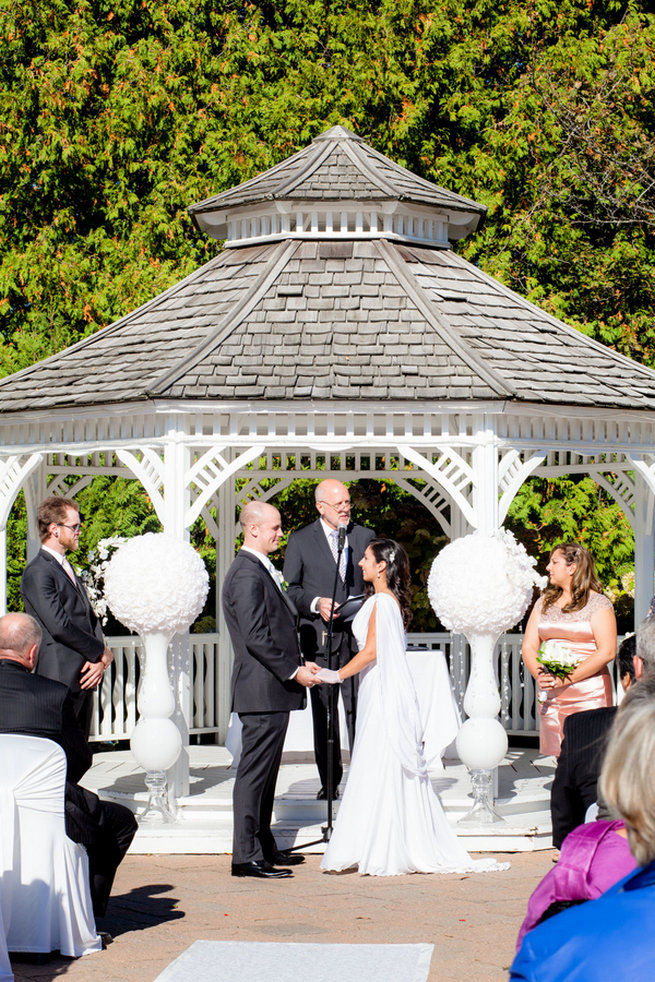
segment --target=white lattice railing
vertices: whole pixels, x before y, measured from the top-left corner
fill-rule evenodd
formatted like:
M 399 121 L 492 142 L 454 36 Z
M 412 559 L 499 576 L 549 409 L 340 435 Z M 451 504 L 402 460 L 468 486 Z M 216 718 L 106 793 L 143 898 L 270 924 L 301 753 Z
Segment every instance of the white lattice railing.
M 102 686 L 96 696 L 90 736 L 91 741 L 114 741 L 129 738 L 138 717 L 136 706 L 136 695 L 140 674 L 140 662 L 143 650 L 140 638 L 136 636 L 106 638 L 107 642 L 114 655 L 114 661 L 110 672 L 106 673 Z M 216 668 L 218 653 L 218 639 L 216 635 L 190 635 L 192 656 L 193 714 L 190 730 L 193 734 L 218 732 L 218 725 L 216 690 Z
M 101 690 L 97 696 L 90 737 L 91 741 L 114 741 L 129 738 L 137 718 L 136 693 L 140 673 L 139 662 L 143 649 L 138 637 L 107 638 L 115 659 L 111 672 L 106 674 Z M 504 634 L 496 650 L 496 664 L 501 700 L 500 719 L 508 732 L 515 735 L 538 733 L 535 712 L 535 684 L 531 675 L 523 669 L 521 658 L 522 634 Z M 216 669 L 218 653 L 218 637 L 212 634 L 192 634 L 190 638 L 192 655 L 193 713 L 190 728 L 192 734 L 218 732 L 216 688 Z M 461 710 L 469 672 L 470 650 L 466 639 L 460 635 L 436 633 L 408 634 L 409 646 L 443 650 L 449 666 L 455 697 Z

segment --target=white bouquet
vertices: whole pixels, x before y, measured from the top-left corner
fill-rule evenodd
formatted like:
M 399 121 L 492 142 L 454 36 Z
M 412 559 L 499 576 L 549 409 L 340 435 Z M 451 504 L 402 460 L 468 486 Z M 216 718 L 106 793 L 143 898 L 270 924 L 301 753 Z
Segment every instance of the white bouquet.
M 556 640 L 547 640 L 541 645 L 536 661 L 543 666 L 547 671 L 561 679 L 566 680 L 580 663 L 582 656 L 575 653 L 570 646 Z M 545 691 L 540 690 L 537 697 L 539 702 L 546 702 L 547 695 Z

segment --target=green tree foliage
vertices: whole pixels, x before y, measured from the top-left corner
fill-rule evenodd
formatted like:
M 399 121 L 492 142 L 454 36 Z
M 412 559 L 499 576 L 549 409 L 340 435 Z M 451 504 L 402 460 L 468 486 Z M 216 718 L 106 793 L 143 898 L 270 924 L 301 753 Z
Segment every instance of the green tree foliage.
M 343 123 L 387 155 L 431 180 L 488 205 L 484 230 L 457 246 L 467 258 L 548 310 L 622 352 L 655 365 L 655 288 L 653 236 L 655 221 L 655 21 L 646 2 L 611 0 L 378 0 L 157 0 L 6 0 L 0 17 L 0 376 L 15 371 L 95 331 L 167 288 L 214 255 L 219 245 L 194 231 L 185 207 L 251 177 L 293 153 L 331 124 Z M 597 503 L 599 537 L 616 548 L 613 506 L 575 481 L 523 489 L 510 516 L 516 527 L 551 528 L 552 501 L 588 528 L 580 503 Z M 413 505 L 406 541 L 433 543 L 432 524 Z M 121 524 L 107 488 L 95 514 L 109 513 L 102 535 L 116 533 Z M 387 532 L 384 505 L 393 492 L 371 494 L 381 513 L 376 527 Z M 399 498 L 389 514 L 389 532 L 398 535 Z M 200 526 L 192 534 L 200 551 L 212 552 Z M 560 533 L 540 532 L 539 550 Z M 25 521 L 19 503 L 15 510 L 15 528 Z M 148 515 L 134 522 L 134 529 L 148 526 Z M 561 531 L 575 531 L 560 515 Z
M 634 537 L 631 526 L 618 504 L 587 475 L 556 479 L 532 478 L 522 486 L 510 507 L 506 525 L 532 556 L 538 557 L 538 571 L 544 574 L 551 550 L 557 545 L 566 542 L 577 542 L 585 546 L 594 558 L 598 575 L 607 593 L 614 602 L 621 632 L 632 630 L 633 599 Z
M 641 3 L 579 0 L 492 3 L 457 0 L 292 0 L 244 3 L 231 0 L 118 0 L 11 1 L 0 10 L 0 327 L 4 342 L 0 371 L 5 374 L 53 352 L 130 311 L 210 258 L 218 246 L 193 230 L 184 208 L 251 176 L 302 147 L 328 125 L 343 121 L 384 153 L 439 183 L 483 201 L 490 209 L 486 230 L 462 246 L 468 256 L 536 301 L 625 352 L 652 358 L 654 178 L 653 104 L 655 25 Z

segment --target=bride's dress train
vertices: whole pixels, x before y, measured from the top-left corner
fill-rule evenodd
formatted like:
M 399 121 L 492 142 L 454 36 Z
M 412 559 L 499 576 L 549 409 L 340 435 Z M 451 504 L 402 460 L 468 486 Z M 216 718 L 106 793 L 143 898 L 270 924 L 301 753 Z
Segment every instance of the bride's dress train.
M 367 600 L 353 621 L 353 631 L 360 650 L 365 644 L 370 614 L 376 609 L 377 658 L 360 673 L 356 735 L 347 782 L 334 830 L 321 863 L 322 870 L 339 871 L 358 866 L 359 873 L 373 875 L 397 875 L 415 872 L 436 873 L 499 870 L 510 866 L 490 860 L 473 860 L 461 844 L 448 822 L 430 782 L 422 749 L 422 736 L 418 704 L 405 653 L 406 641 L 400 610 L 395 600 L 387 594 L 379 593 Z

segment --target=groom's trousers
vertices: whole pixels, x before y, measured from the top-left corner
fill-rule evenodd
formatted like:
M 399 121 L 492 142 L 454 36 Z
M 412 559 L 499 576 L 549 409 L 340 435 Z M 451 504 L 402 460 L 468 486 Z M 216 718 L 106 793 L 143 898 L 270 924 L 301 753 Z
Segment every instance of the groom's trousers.
M 233 793 L 233 850 L 232 863 L 237 864 L 266 859 L 270 861 L 277 849 L 271 830 L 271 822 L 276 784 L 289 717 L 288 712 L 240 713 L 239 718 L 242 725 L 242 748 Z

